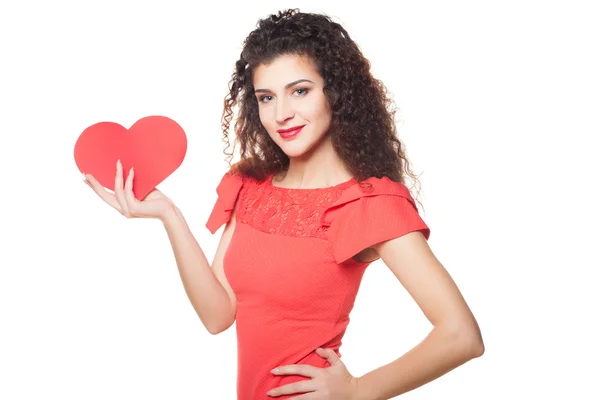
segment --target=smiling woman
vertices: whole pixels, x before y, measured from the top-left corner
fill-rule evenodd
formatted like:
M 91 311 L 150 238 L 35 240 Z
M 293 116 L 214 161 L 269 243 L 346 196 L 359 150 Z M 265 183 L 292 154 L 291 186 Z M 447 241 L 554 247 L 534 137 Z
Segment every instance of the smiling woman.
M 234 107 L 240 106 L 235 132 L 240 144 L 240 160 L 225 173 L 217 187 L 218 198 L 205 226 L 213 233 L 225 225 L 214 259 L 210 265 L 176 205 L 157 189 L 141 202 L 132 196 L 133 174 L 123 184 L 122 167 L 118 163 L 114 196 L 103 190 L 91 176 L 90 184 L 104 200 L 128 217 L 157 217 L 163 222 L 172 246 L 185 290 L 201 321 L 210 333 L 217 334 L 236 324 L 238 351 L 237 395 L 240 400 L 264 400 L 268 395 L 286 399 L 305 393 L 320 399 L 341 400 L 387 399 L 421 386 L 484 352 L 479 326 L 457 287 L 428 246 L 430 230 L 418 213 L 417 202 L 404 182 L 408 177 L 417 182 L 396 132 L 392 104 L 382 83 L 371 75 L 369 63 L 344 28 L 326 16 L 289 10 L 262 19 L 246 39 L 240 58 L 236 63 L 223 110 L 222 130 L 227 140 Z M 394 274 L 433 325 L 432 331 L 420 344 L 391 363 L 355 378 L 342 363 L 340 349 L 364 272 L 370 263 L 380 258 Z
M 235 127 L 241 158 L 223 177 L 216 191 L 220 195 L 206 225 L 212 233 L 227 223 L 213 267 L 234 302 L 235 315 L 229 314 L 219 325 L 218 333 L 235 323 L 238 342 L 238 399 L 264 399 L 266 394 L 284 399 L 306 392 L 329 399 L 363 399 L 390 398 L 425 384 L 483 352 L 483 344 L 477 323 L 452 279 L 427 246 L 430 230 L 418 213 L 417 203 L 405 183 L 407 177 L 418 183 L 395 130 L 393 105 L 382 83 L 371 76 L 370 66 L 346 30 L 327 16 L 288 10 L 259 21 L 257 28 L 246 38 L 240 59 L 236 63 L 223 113 L 223 133 L 227 139 L 234 107 L 239 105 L 239 119 Z M 380 258 L 391 269 L 435 327 L 420 345 L 390 364 L 357 378 L 352 376 L 341 361 L 340 347 L 366 266 Z
M 319 73 L 316 65 L 310 57 L 297 55 L 281 55 L 272 62 L 258 66 L 254 72 L 254 92 L 258 98 L 260 122 L 270 137 L 288 157 L 295 158 L 300 155 L 307 155 L 320 144 L 327 134 L 331 124 L 331 112 L 324 91 L 324 79 Z

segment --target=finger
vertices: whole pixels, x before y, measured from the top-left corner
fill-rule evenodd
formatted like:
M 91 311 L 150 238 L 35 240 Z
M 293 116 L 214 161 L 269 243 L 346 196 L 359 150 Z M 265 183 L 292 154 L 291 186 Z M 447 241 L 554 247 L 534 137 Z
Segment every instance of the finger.
M 90 187 L 92 187 L 85 174 L 83 174 L 83 182 Z
M 268 396 L 275 397 L 288 394 L 301 393 L 309 393 L 314 392 L 318 389 L 317 384 L 314 380 L 305 380 L 292 383 L 275 388 L 267 392 Z M 298 396 L 301 398 L 306 398 L 302 396 Z
M 122 166 L 120 160 L 117 160 L 115 182 L 115 189 L 114 187 L 115 196 L 120 206 L 122 211 L 121 211 L 123 215 L 129 218 L 129 210 L 128 210 L 123 190 L 123 177 Z
M 318 348 L 316 352 L 317 352 L 317 354 L 323 358 L 327 359 L 328 362 L 332 365 L 334 365 L 341 361 L 341 360 L 337 355 L 333 349 L 329 348 L 324 349 L 322 348 Z
M 116 209 L 117 211 L 122 212 L 119 204 L 114 195 L 106 190 L 92 175 L 86 173 L 86 180 L 84 181 L 89 186 L 98 194 L 100 198 L 112 207 Z
M 274 374 L 279 375 L 300 375 L 313 378 L 317 377 L 321 369 L 311 365 L 303 364 L 296 364 L 292 365 L 288 365 L 279 367 L 270 371 Z
M 132 214 L 134 214 L 134 210 L 137 204 L 137 200 L 133 193 L 133 187 L 134 171 L 133 166 L 129 172 L 125 185 L 125 190 L 124 192 L 128 210 Z

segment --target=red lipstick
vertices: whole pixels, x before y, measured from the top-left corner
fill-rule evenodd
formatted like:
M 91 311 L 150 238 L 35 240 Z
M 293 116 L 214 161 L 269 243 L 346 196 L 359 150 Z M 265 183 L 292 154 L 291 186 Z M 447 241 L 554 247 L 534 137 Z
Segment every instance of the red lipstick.
M 301 130 L 305 125 L 301 125 L 303 126 L 298 126 L 290 128 L 277 130 L 281 137 L 285 139 L 291 138 L 296 136 Z

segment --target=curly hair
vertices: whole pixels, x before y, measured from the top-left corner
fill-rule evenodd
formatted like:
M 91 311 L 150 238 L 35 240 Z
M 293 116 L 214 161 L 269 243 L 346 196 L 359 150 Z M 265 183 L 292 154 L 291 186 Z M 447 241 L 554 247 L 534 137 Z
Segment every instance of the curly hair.
M 414 183 L 410 188 L 421 185 L 418 179 L 412 171 L 403 142 L 396 136 L 395 105 L 383 83 L 372 76 L 369 62 L 344 28 L 325 14 L 302 13 L 297 9 L 288 9 L 258 21 L 257 26 L 244 41 L 242 50 L 229 83 L 229 93 L 225 96 L 222 120 L 223 141 L 227 144 L 223 152 L 229 156 L 230 173 L 238 171 L 261 181 L 271 173 L 288 169 L 289 158 L 270 137 L 259 119 L 258 103 L 254 95 L 253 71 L 262 64 L 268 64 L 280 55 L 291 55 L 306 56 L 313 60 L 325 83 L 323 90 L 331 110 L 332 118 L 329 133 L 331 137 L 333 148 L 360 185 L 364 187 L 363 181 L 370 177 L 380 178 L 385 176 L 394 181 L 406 184 L 406 177 L 410 177 Z M 240 144 L 240 161 L 231 167 L 232 153 L 227 153 L 229 142 L 228 135 L 236 104 L 239 108 L 234 127 L 237 139 Z M 414 192 L 413 197 L 420 203 Z

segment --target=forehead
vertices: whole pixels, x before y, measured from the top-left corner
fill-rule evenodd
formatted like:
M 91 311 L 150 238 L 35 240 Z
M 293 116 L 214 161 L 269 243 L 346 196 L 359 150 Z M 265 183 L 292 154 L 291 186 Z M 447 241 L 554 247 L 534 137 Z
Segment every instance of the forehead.
M 289 83 L 302 78 L 311 80 L 316 83 L 321 82 L 322 79 L 313 61 L 308 56 L 290 55 L 281 55 L 269 63 L 265 63 L 260 65 L 254 69 L 253 80 L 253 84 L 255 88 L 269 88 L 273 89 L 278 87 L 282 87 Z

